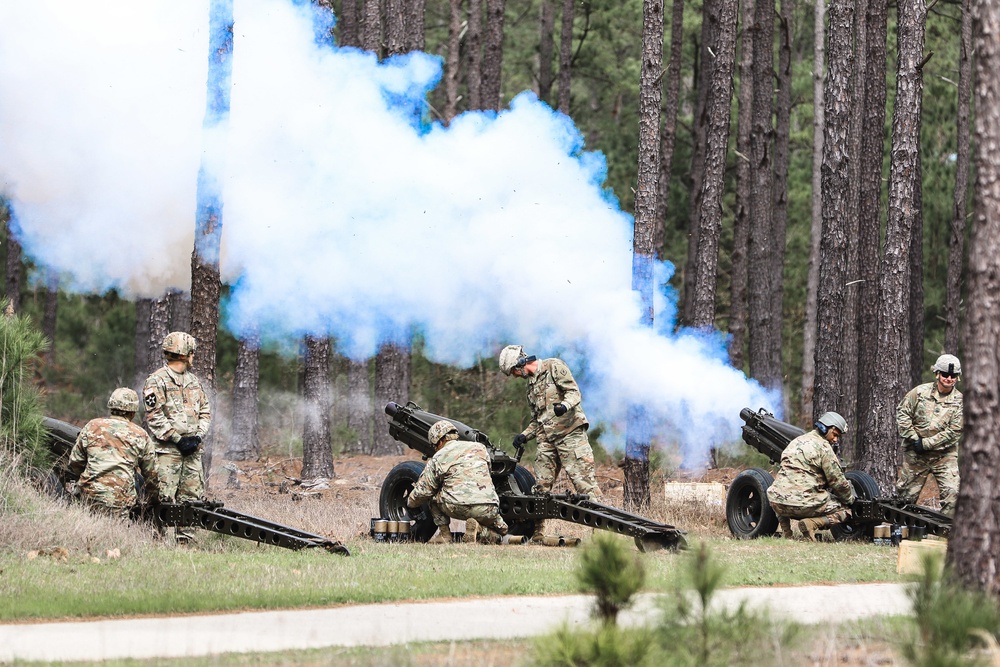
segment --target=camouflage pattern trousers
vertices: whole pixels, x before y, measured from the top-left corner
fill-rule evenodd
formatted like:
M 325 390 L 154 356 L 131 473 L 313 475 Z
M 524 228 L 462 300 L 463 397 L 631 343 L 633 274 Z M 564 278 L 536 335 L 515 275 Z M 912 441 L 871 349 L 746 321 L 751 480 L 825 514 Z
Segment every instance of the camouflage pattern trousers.
M 907 503 L 915 503 L 929 475 L 933 475 L 940 489 L 941 511 L 946 514 L 953 515 L 959 487 L 959 475 L 957 447 L 941 452 L 934 451 L 918 453 L 910 449 L 905 449 L 903 464 L 896 485 L 897 499 Z
M 122 519 L 130 519 L 132 506 L 123 506 L 115 503 L 115 499 L 89 492 L 85 490 L 81 492 L 81 497 L 90 511 L 97 513 Z
M 201 448 L 191 454 L 184 456 L 172 445 L 157 442 L 156 455 L 156 467 L 159 480 L 158 495 L 161 502 L 184 502 L 201 500 L 204 496 L 204 474 L 202 464 L 202 452 Z
M 830 517 L 832 523 L 840 523 L 847 519 L 848 509 L 836 498 L 831 493 L 825 502 L 808 506 L 794 506 L 771 502 L 770 506 L 779 518 L 800 519 L 823 517 Z
M 549 493 L 561 469 L 565 469 L 577 494 L 588 494 L 593 500 L 601 499 L 601 492 L 596 480 L 596 469 L 593 451 L 588 439 L 586 429 L 582 426 L 575 429 L 561 439 L 551 442 L 539 438 L 534 468 L 536 478 L 535 493 Z
M 435 525 L 440 526 L 448 525 L 451 518 L 462 520 L 475 519 L 481 526 L 493 529 L 501 535 L 506 535 L 509 527 L 500 515 L 498 506 L 493 504 L 479 504 L 465 505 L 432 499 L 427 504 Z

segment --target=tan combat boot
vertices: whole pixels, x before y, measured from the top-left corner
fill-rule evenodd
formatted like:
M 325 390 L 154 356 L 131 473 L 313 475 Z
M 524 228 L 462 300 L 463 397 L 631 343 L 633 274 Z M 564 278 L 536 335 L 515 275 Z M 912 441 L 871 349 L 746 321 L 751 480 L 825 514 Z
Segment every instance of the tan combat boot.
M 789 517 L 779 517 L 779 526 L 781 533 L 782 537 L 786 539 L 792 539 L 793 537 L 792 531 L 791 522 Z
M 829 523 L 826 517 L 815 517 L 799 520 L 798 526 L 804 537 L 808 537 L 812 541 L 816 541 L 816 532 L 829 527 Z
M 538 545 L 543 544 L 544 534 L 545 520 L 536 520 L 535 523 L 534 531 L 529 541 L 530 544 Z
M 462 543 L 473 543 L 477 542 L 477 539 L 480 528 L 478 521 L 474 519 L 467 519 L 466 524 L 465 533 L 462 538 Z
M 438 533 L 428 541 L 428 544 L 442 544 L 451 543 L 453 540 L 453 536 L 450 530 L 450 526 L 446 524 L 438 527 Z

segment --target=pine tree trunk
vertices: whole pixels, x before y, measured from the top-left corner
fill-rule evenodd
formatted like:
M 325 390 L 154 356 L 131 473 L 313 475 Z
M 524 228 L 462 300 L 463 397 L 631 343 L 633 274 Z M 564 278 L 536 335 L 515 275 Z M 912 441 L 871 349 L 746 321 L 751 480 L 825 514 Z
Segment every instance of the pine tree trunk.
M 346 446 L 346 451 L 353 454 L 372 454 L 374 450 L 373 431 L 372 432 L 374 414 L 371 390 L 369 362 L 357 362 L 351 361 L 348 368 L 347 405 L 347 426 L 355 436 Z
M 348 46 L 361 47 L 360 13 L 358 7 L 358 0 L 342 0 L 341 11 L 337 15 L 338 21 L 337 26 L 339 30 L 339 39 L 338 44 L 341 46 Z
M 776 367 L 776 386 L 781 386 L 784 375 L 782 371 L 784 271 L 785 251 L 787 236 L 788 194 L 788 176 L 790 160 L 790 121 L 792 101 L 792 73 L 791 50 L 794 0 L 781 0 L 779 20 L 779 64 L 777 74 L 777 88 L 775 100 L 775 134 L 773 172 L 773 220 L 772 235 L 775 245 L 771 262 L 773 291 L 771 308 L 773 315 L 771 330 L 773 362 Z
M 574 0 L 563 0 L 561 23 L 559 72 L 558 77 L 558 110 L 566 115 L 570 114 L 571 96 L 571 79 L 573 43 Z
M 449 0 L 449 26 L 448 49 L 444 67 L 445 99 L 444 115 L 443 122 L 448 125 L 458 112 L 458 99 L 459 95 L 461 38 L 463 22 L 462 15 L 464 4 L 464 0 Z
M 151 336 L 150 329 L 152 300 L 147 298 L 138 298 L 135 303 L 135 324 L 133 378 L 132 386 L 137 392 L 141 392 L 144 382 L 150 371 L 151 361 L 151 353 L 150 344 Z
M 481 95 L 482 85 L 482 69 L 483 65 L 482 44 L 483 40 L 482 27 L 483 15 L 482 0 L 468 0 L 468 18 L 466 34 L 466 40 L 468 60 L 466 70 L 468 98 L 468 110 L 478 110 L 484 108 Z
M 503 45 L 505 10 L 506 0 L 486 0 L 487 16 L 487 27 L 484 48 L 481 93 L 480 102 L 482 109 L 501 110 L 501 83 L 503 52 Z
M 551 104 L 550 98 L 553 79 L 554 27 L 554 9 L 551 0 L 541 0 L 539 23 L 539 46 L 538 83 L 538 96 L 541 101 Z
M 305 336 L 305 355 L 303 371 L 303 400 L 305 413 L 303 423 L 303 461 L 301 475 L 302 479 L 332 478 L 334 474 L 331 440 L 331 391 L 330 368 L 331 345 L 329 339 Z
M 375 417 L 374 442 L 374 455 L 395 455 L 404 452 L 404 446 L 389 435 L 388 429 L 382 416 L 384 407 L 390 401 L 404 405 L 409 399 L 410 367 L 409 351 L 395 344 L 384 344 L 376 356 L 375 379 L 375 404 L 373 410 Z
M 232 423 L 228 445 L 225 454 L 226 459 L 242 461 L 259 459 L 261 453 L 260 449 L 258 423 L 259 405 L 259 356 L 260 336 L 256 331 L 238 340 L 237 358 L 232 391 Z
M 680 80 L 683 38 L 684 0 L 673 0 L 672 4 L 670 57 L 664 85 L 663 126 L 661 131 L 660 168 L 658 183 L 657 210 L 657 224 L 654 231 L 654 247 L 658 257 L 662 257 L 666 235 L 666 224 L 672 172 L 672 163 L 676 139 L 677 117 L 680 104 Z
M 387 55 L 405 54 L 407 46 L 406 17 L 406 6 L 407 0 L 386 0 L 386 16 L 387 20 L 386 31 L 386 45 Z
M 148 366 L 144 369 L 143 380 L 152 372 L 164 365 L 163 340 L 170 331 L 169 298 L 164 296 L 150 301 L 148 320 L 147 359 Z
M 362 47 L 366 50 L 374 52 L 380 60 L 382 56 L 382 11 L 381 0 L 363 0 L 364 15 L 363 18 Z
M 425 22 L 426 0 L 408 0 L 407 4 L 409 9 L 406 19 L 406 42 L 405 46 L 406 52 L 415 51 L 423 51 L 425 47 Z
M 909 307 L 909 344 L 909 385 L 914 386 L 922 382 L 925 366 L 923 357 L 924 347 L 924 327 L 923 246 L 923 224 L 922 173 L 920 143 L 919 141 L 921 121 L 918 116 L 916 133 L 917 139 L 916 173 L 914 177 L 914 215 L 908 260 L 910 289 L 908 297 Z
M 747 259 L 749 228 L 750 194 L 750 132 L 753 90 L 752 81 L 754 0 L 741 0 L 741 35 L 737 127 L 735 164 L 736 194 L 733 227 L 733 249 L 731 255 L 731 297 L 729 327 L 730 336 L 729 357 L 732 367 L 743 370 L 745 362 L 747 315 L 748 263 Z

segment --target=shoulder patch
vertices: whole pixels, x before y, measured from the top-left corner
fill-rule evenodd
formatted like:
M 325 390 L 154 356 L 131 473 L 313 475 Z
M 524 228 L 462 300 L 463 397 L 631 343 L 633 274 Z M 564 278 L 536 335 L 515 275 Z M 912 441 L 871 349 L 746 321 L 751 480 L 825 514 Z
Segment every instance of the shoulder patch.
M 144 397 L 144 403 L 147 408 L 150 409 L 154 408 L 156 405 L 156 397 L 154 392 L 148 392 Z

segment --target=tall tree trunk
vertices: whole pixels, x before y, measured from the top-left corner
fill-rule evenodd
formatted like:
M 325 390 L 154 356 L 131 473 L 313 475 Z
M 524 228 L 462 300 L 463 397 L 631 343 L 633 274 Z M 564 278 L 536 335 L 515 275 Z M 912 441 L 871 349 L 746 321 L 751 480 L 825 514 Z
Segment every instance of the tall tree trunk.
M 167 294 L 171 330 L 180 331 L 189 331 L 191 327 L 191 304 L 190 295 L 180 290 L 171 290 Z
M 425 22 L 426 0 L 408 0 L 409 11 L 406 17 L 406 41 L 405 46 L 406 52 L 415 51 L 423 51 L 425 48 Z
M 383 345 L 376 357 L 375 378 L 375 404 L 373 412 L 376 416 L 376 427 L 374 431 L 374 455 L 393 455 L 402 453 L 403 448 L 402 444 L 391 438 L 383 420 L 378 419 L 387 403 L 391 401 L 404 405 L 409 399 L 410 367 L 409 351 L 395 344 L 388 343 Z
M 361 47 L 361 14 L 358 7 L 358 0 L 342 0 L 341 11 L 337 16 L 338 20 L 339 36 L 339 46 L 346 46 Z
M 217 150 L 210 157 L 214 172 L 204 159 L 198 174 L 195 236 L 191 275 L 191 333 L 198 342 L 199 349 L 194 358 L 193 369 L 210 399 L 214 401 L 215 391 L 216 347 L 219 319 L 219 302 L 221 287 L 219 264 L 223 218 L 222 184 L 217 180 L 225 165 L 225 156 Z M 212 0 L 210 14 L 210 33 L 207 100 L 203 128 L 207 136 L 225 129 L 228 124 L 232 75 L 233 33 L 233 0 Z M 202 460 L 206 475 L 206 489 L 212 462 L 213 440 L 210 434 L 205 440 Z M 223 146 L 224 142 L 212 140 L 213 146 Z
M 996 547 L 1000 539 L 1000 513 L 996 500 L 996 489 L 1000 487 L 1000 450 L 995 443 L 1000 428 L 1000 305 L 997 296 L 1000 292 L 1000 154 L 995 150 L 1000 141 L 1000 74 L 1000 4 L 993 0 L 976 3 L 974 48 L 976 53 L 975 176 L 972 233 L 968 263 L 969 294 L 967 316 L 965 411 L 965 426 L 960 459 L 960 484 L 956 512 L 956 519 L 948 545 L 948 560 L 963 583 L 1000 598 L 1000 552 Z
M 541 101 L 551 104 L 550 98 L 553 79 L 554 27 L 554 9 L 551 0 L 541 0 L 539 22 L 539 44 L 538 87 L 538 96 Z
M 777 90 L 775 102 L 775 135 L 773 173 L 773 224 L 774 254 L 772 260 L 772 309 L 773 315 L 771 336 L 774 341 L 774 361 L 777 365 L 777 382 L 780 387 L 782 376 L 782 344 L 785 246 L 787 237 L 788 177 L 790 158 L 790 120 L 792 100 L 792 76 L 791 47 L 793 31 L 792 27 L 794 0 L 781 0 L 779 20 L 779 65 L 777 75 Z
M 406 9 L 406 0 L 385 0 L 387 25 L 386 26 L 386 42 L 388 55 L 401 54 L 406 52 L 407 44 Z
M 868 0 L 868 13 L 866 27 L 865 100 L 860 160 L 859 225 L 859 276 L 860 284 L 858 326 L 858 357 L 871 361 L 878 353 L 878 275 L 880 259 L 881 197 L 883 180 L 884 134 L 886 107 L 886 54 L 888 9 L 887 0 Z M 871 473 L 873 465 L 880 465 L 881 445 L 876 435 L 868 432 L 867 425 L 874 396 L 874 386 L 870 381 L 859 384 L 858 407 L 859 422 L 855 442 L 857 459 L 865 471 Z
M 853 63 L 852 38 L 854 11 L 854 0 L 831 3 L 829 10 L 828 69 L 824 94 L 825 109 L 824 157 L 822 179 L 822 211 L 823 223 L 818 291 L 816 363 L 814 409 L 816 413 L 840 409 L 842 400 L 840 382 L 843 348 L 841 340 L 842 316 L 844 305 L 844 285 L 846 273 L 847 231 L 843 213 L 849 207 L 848 156 L 851 99 L 850 86 Z
M 736 183 L 736 194 L 733 227 L 733 249 L 731 257 L 731 287 L 729 360 L 734 368 L 743 369 L 745 362 L 746 328 L 747 324 L 748 250 L 750 200 L 750 133 L 753 91 L 752 81 L 754 0 L 741 0 L 742 29 L 740 63 L 735 167 Z
M 150 301 L 148 328 L 147 353 L 148 366 L 144 369 L 143 382 L 149 374 L 164 365 L 163 344 L 164 339 L 170 330 L 169 298 L 164 296 Z
M 483 58 L 482 52 L 483 32 L 483 0 L 468 0 L 468 18 L 466 34 L 466 40 L 468 60 L 466 70 L 468 97 L 468 109 L 477 110 L 485 108 L 481 98 Z
M 374 453 L 373 429 L 372 431 L 374 414 L 371 391 L 371 384 L 369 363 L 351 361 L 348 368 L 347 395 L 347 425 L 354 435 L 345 448 L 346 452 L 354 454 L 370 454 Z
M 953 214 L 950 230 L 945 305 L 945 351 L 956 355 L 961 348 L 960 326 L 962 290 L 962 277 L 966 224 L 968 191 L 970 112 L 970 98 L 972 71 L 971 43 L 972 23 L 970 0 L 963 0 L 959 52 L 959 68 L 956 133 L 956 172 L 953 205 Z
M 486 0 L 487 14 L 487 27 L 484 48 L 483 64 L 480 102 L 483 109 L 501 110 L 501 83 L 503 52 L 504 25 L 506 0 Z
M 729 136 L 738 9 L 738 0 L 719 0 L 719 23 L 715 34 L 716 40 L 713 46 L 714 60 L 711 67 L 711 80 L 707 83 L 713 92 L 707 107 L 706 120 L 706 142 L 704 162 L 704 173 L 698 229 L 698 242 L 695 264 L 695 290 L 691 326 L 708 329 L 714 328 L 718 258 L 721 230 L 725 167 Z
M 644 326 L 652 327 L 654 318 L 653 301 L 654 231 L 658 223 L 656 216 L 657 180 L 659 173 L 660 121 L 661 83 L 663 60 L 663 0 L 643 0 L 642 52 L 640 74 L 639 125 L 639 155 L 633 243 L 632 288 L 638 293 L 642 307 L 640 321 Z M 649 480 L 649 465 L 650 435 L 648 425 L 639 422 L 644 418 L 641 410 L 631 410 L 627 428 L 624 473 L 624 503 L 627 508 L 640 509 L 648 507 L 650 501 Z
M 332 478 L 334 474 L 331 440 L 331 397 L 330 362 L 331 348 L 329 339 L 305 336 L 305 349 L 303 399 L 304 399 L 303 462 L 301 475 L 303 479 Z
M 11 308 L 16 312 L 20 313 L 23 266 L 22 248 L 13 231 L 10 223 L 11 216 L 8 204 L 4 208 L 4 222 L 6 230 L 7 249 L 6 258 L 6 273 L 5 292 Z
M 910 363 L 908 330 L 909 323 L 909 275 L 908 256 L 911 249 L 910 241 L 916 215 L 914 197 L 919 155 L 919 118 L 921 110 L 922 77 L 919 69 L 923 55 L 925 8 L 923 0 L 901 0 L 898 4 L 899 15 L 897 36 L 898 50 L 888 201 L 888 215 L 884 248 L 880 269 L 878 313 L 878 348 L 872 371 L 873 397 L 865 428 L 874 439 L 871 467 L 873 477 L 883 489 L 892 488 L 895 482 L 899 452 L 896 424 L 896 407 L 909 387 Z
M 921 120 L 918 115 L 916 135 L 917 139 L 917 151 L 914 180 L 914 215 L 908 256 L 910 289 L 908 297 L 909 321 L 908 331 L 909 335 L 909 385 L 914 386 L 922 382 L 925 365 L 923 360 L 924 342 L 924 307 L 923 262 L 922 172 L 920 142 L 920 132 Z
M 225 454 L 226 459 L 242 461 L 259 459 L 261 453 L 259 439 L 258 419 L 259 411 L 259 380 L 260 336 L 255 330 L 238 340 L 237 358 L 232 391 L 232 421 L 229 441 Z
M 461 37 L 463 24 L 462 15 L 464 4 L 463 0 L 449 0 L 449 22 L 448 47 L 444 70 L 445 88 L 445 102 L 443 123 L 448 124 L 457 115 L 459 94 Z
M 780 340 L 774 337 L 775 319 L 780 320 L 780 312 L 774 313 L 772 294 L 777 288 L 774 281 L 777 246 L 784 243 L 784 239 L 775 239 L 772 216 L 774 192 L 773 153 L 774 129 L 772 123 L 774 105 L 773 42 L 774 0 L 758 0 L 755 9 L 753 44 L 753 101 L 750 142 L 751 203 L 748 244 L 748 263 L 755 268 L 748 276 L 748 298 L 749 374 L 767 388 L 779 388 L 781 383 Z
M 823 84 L 825 49 L 825 0 L 815 0 L 814 12 L 813 106 L 814 110 L 813 125 L 812 212 L 810 231 L 810 246 L 803 347 L 802 397 L 800 421 L 804 423 L 811 423 L 815 412 L 813 402 L 815 386 L 815 354 L 817 319 L 817 294 L 821 261 L 820 248 L 822 233 L 822 191 L 823 136 L 825 129 L 824 89 Z
M 680 77 L 684 28 L 683 24 L 684 0 L 673 0 L 672 7 L 670 57 L 665 80 L 664 103 L 662 112 L 663 120 L 663 127 L 661 131 L 660 166 L 658 182 L 657 209 L 653 243 L 657 256 L 662 258 L 666 234 L 666 224 L 672 172 L 672 163 L 676 138 L 677 117 L 680 104 Z
M 362 47 L 366 50 L 374 52 L 380 60 L 382 56 L 382 7 L 381 0 L 363 0 L 364 15 L 363 20 Z
M 574 0 L 563 0 L 561 26 L 559 72 L 558 77 L 558 110 L 566 115 L 570 114 L 571 94 L 571 77 L 574 7 Z
M 151 338 L 150 326 L 151 320 L 150 314 L 153 300 L 148 298 L 138 298 L 135 303 L 136 319 L 134 345 L 134 376 L 132 386 L 139 394 L 147 376 L 151 371 L 152 364 L 150 344 Z

